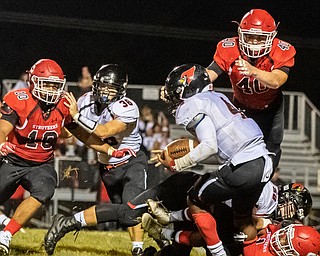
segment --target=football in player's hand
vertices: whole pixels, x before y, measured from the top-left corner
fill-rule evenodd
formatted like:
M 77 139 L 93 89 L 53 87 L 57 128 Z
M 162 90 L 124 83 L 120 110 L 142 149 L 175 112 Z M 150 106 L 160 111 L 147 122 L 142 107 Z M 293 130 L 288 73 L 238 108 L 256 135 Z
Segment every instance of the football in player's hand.
M 199 143 L 199 141 L 195 139 L 177 139 L 168 144 L 165 148 L 163 152 L 163 153 L 168 155 L 172 160 L 180 158 L 184 156 L 196 147 Z

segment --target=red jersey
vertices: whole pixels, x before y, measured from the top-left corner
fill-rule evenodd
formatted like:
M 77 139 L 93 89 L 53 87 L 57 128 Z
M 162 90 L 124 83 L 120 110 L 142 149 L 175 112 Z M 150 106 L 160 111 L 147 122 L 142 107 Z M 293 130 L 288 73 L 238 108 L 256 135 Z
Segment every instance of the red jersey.
M 8 141 L 15 145 L 16 145 L 15 154 L 20 157 L 27 160 L 37 162 L 45 162 L 53 158 L 54 154 L 54 146 L 61 132 L 62 127 L 66 124 L 71 122 L 72 118 L 67 107 L 64 104 L 65 99 L 61 99 L 53 109 L 49 112 L 44 113 L 40 106 L 29 91 L 29 89 L 22 89 L 9 92 L 4 97 L 4 101 L 11 109 L 15 111 L 18 116 L 18 119 L 12 131 L 8 136 Z
M 272 253 L 269 251 L 273 249 L 270 246 L 270 242 L 272 234 L 279 229 L 279 225 L 269 224 L 268 226 L 264 228 L 264 234 L 259 236 L 259 238 L 255 241 L 248 241 L 244 242 L 243 255 L 246 256 L 272 256 L 276 255 Z
M 223 40 L 218 43 L 214 58 L 215 63 L 224 71 L 228 73 L 233 89 L 235 99 L 247 109 L 263 109 L 268 107 L 278 97 L 281 92 L 281 89 L 272 89 L 264 85 L 254 78 L 252 77 L 247 77 L 239 73 L 237 66 L 235 66 L 235 62 L 240 56 L 258 69 L 267 71 L 269 72 L 275 69 L 288 68 L 292 67 L 294 64 L 294 57 L 296 52 L 294 47 L 288 43 L 276 38 L 273 40 L 273 44 L 270 53 L 257 59 L 253 64 L 247 56 L 242 56 L 240 52 L 238 38 L 234 37 L 235 38 L 228 38 Z

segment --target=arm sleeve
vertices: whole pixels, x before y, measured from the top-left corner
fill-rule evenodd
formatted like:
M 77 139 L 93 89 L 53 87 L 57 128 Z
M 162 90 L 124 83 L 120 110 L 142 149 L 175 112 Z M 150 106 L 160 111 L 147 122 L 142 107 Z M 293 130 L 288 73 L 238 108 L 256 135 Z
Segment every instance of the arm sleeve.
M 191 128 L 194 129 L 197 138 L 200 142 L 200 144 L 190 152 L 190 157 L 194 162 L 198 163 L 208 158 L 218 152 L 217 142 L 216 135 L 216 131 L 214 125 L 211 120 L 208 116 L 204 115 L 199 122 L 194 124 L 194 127 Z
M 212 61 L 212 62 L 207 68 L 210 70 L 214 71 L 218 76 L 222 74 L 224 71 L 225 70 L 221 69 L 219 65 L 214 61 Z
M 1 115 L 2 113 L 1 119 L 5 120 L 12 124 L 14 127 L 17 122 L 18 122 L 19 118 L 16 112 L 9 107 L 6 103 L 3 103 L 2 107 L 1 105 Z

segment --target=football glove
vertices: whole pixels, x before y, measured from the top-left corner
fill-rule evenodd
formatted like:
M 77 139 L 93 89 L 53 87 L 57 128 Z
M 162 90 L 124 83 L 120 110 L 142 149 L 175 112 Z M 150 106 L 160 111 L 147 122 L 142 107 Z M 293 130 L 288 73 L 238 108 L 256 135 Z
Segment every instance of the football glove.
M 121 158 L 128 155 L 136 157 L 136 152 L 129 148 L 124 148 L 122 149 L 116 149 L 112 152 L 111 156 L 117 158 Z
M 9 142 L 4 142 L 0 144 L 0 154 L 3 156 L 5 156 L 10 153 L 15 153 L 15 147 L 17 146 Z

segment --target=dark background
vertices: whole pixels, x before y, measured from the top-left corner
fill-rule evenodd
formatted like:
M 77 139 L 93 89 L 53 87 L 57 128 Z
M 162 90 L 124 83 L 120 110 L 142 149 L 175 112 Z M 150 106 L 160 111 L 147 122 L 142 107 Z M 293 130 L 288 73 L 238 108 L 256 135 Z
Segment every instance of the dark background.
M 76 81 L 80 75 L 82 66 L 87 65 L 93 75 L 102 64 L 109 63 L 119 63 L 127 69 L 129 74 L 129 84 L 146 84 L 161 85 L 172 68 L 177 65 L 188 62 L 194 62 L 206 66 L 210 64 L 217 42 L 225 37 L 237 35 L 237 25 L 230 21 L 240 21 L 244 14 L 252 8 L 264 8 L 275 18 L 276 22 L 280 21 L 277 37 L 293 44 L 297 49 L 296 64 L 291 70 L 288 80 L 283 89 L 289 91 L 304 91 L 316 106 L 320 107 L 320 87 L 318 76 L 320 69 L 318 62 L 320 55 L 320 24 L 319 20 L 320 8 L 320 1 L 316 0 L 300 1 L 242 1 L 238 0 L 226 1 L 203 0 L 193 1 L 183 1 L 133 0 L 123 1 L 119 0 L 91 1 L 56 1 L 40 0 L 28 1 L 0 0 L 0 29 L 1 33 L 0 60 L 0 79 L 16 79 L 22 71 L 29 69 L 39 58 L 51 58 L 57 61 L 63 68 L 68 81 Z M 225 75 L 216 82 L 216 86 L 223 87 L 231 87 Z M 116 22 L 113 29 L 105 29 L 102 22 Z M 122 24 L 132 24 L 131 29 L 124 31 Z M 148 24 L 149 33 L 138 32 L 140 28 L 145 28 Z M 181 28 L 177 33 L 172 32 L 171 28 Z M 201 36 L 205 30 L 207 36 Z M 189 35 L 184 36 L 183 30 Z

